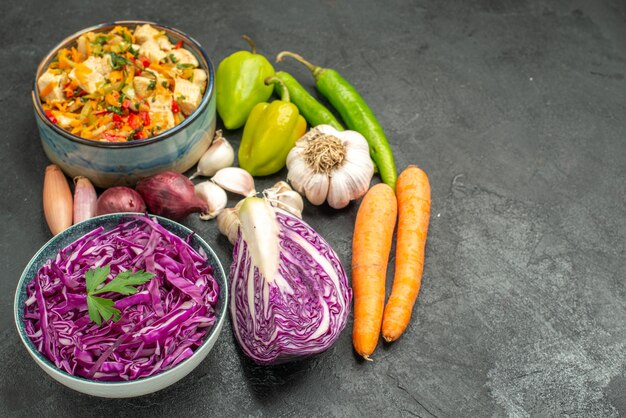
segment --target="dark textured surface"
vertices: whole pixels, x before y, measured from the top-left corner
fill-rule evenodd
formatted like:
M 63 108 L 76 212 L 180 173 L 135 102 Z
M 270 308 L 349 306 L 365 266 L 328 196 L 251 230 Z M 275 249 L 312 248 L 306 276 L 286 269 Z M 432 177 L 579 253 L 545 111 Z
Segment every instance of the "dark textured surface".
M 5 2 L 0 6 L 1 59 L 0 154 L 2 198 L 0 202 L 0 415 L 207 416 L 551 416 L 626 416 L 626 79 L 626 3 L 620 0 L 598 2 L 513 0 L 389 2 L 298 2 L 188 1 L 179 6 L 160 0 L 148 2 Z M 39 144 L 29 97 L 36 64 L 55 43 L 77 30 L 106 20 L 141 17 L 177 27 L 199 40 L 216 63 L 245 44 L 238 37 L 244 32 L 256 39 L 260 52 L 272 56 L 282 49 L 294 49 L 318 63 L 339 69 L 364 95 L 387 131 L 401 168 L 416 162 L 430 175 L 433 203 L 422 291 L 408 333 L 392 346 L 379 346 L 373 363 L 363 364 L 351 352 L 350 324 L 333 349 L 311 360 L 272 368 L 256 367 L 240 355 L 228 325 L 213 351 L 192 374 L 168 390 L 131 400 L 101 400 L 71 392 L 44 375 L 21 346 L 12 320 L 12 302 L 17 279 L 30 258 L 50 236 L 41 213 L 41 188 L 46 159 Z M 343 211 L 306 206 L 304 218 L 324 235 L 349 267 L 354 204 Z M 223 263 L 230 263 L 230 245 L 218 235 L 215 223 L 203 223 L 192 216 L 184 222 L 214 246 Z M 310 75 L 291 62 L 281 66 L 312 88 Z M 237 144 L 241 132 L 226 133 Z M 282 176 L 258 182 L 264 187 Z

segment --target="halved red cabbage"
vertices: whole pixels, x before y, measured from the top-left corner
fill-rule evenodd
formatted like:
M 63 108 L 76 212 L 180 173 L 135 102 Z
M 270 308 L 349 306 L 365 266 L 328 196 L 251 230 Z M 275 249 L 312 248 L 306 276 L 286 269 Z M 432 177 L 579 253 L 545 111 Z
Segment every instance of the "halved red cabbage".
M 29 297 L 25 304 L 26 333 L 39 351 L 59 368 L 71 374 L 102 381 L 122 381 L 151 376 L 170 368 L 192 355 L 194 349 L 201 345 L 208 330 L 216 321 L 215 310 L 219 293 L 219 288 L 205 254 L 199 254 L 188 244 L 190 237 L 184 240 L 170 232 L 147 216 L 137 216 L 107 232 L 101 227 L 88 233 L 60 251 L 55 260 L 48 260 L 27 287 Z M 115 293 L 99 295 L 115 300 L 115 307 L 122 311 L 119 322 L 106 321 L 100 326 L 91 321 L 88 315 L 86 299 L 85 274 L 87 270 L 109 264 L 111 268 L 110 280 L 122 271 L 143 269 L 156 275 L 145 284 L 139 286 L 136 294 L 125 296 Z
M 336 341 L 347 322 L 352 294 L 345 272 L 337 255 L 327 242 L 304 221 L 281 209 L 273 208 L 263 200 L 255 197 L 246 199 L 239 211 L 241 226 L 233 251 L 233 262 L 230 269 L 231 291 L 230 307 L 234 333 L 245 354 L 259 364 L 278 364 L 322 352 L 327 349 Z

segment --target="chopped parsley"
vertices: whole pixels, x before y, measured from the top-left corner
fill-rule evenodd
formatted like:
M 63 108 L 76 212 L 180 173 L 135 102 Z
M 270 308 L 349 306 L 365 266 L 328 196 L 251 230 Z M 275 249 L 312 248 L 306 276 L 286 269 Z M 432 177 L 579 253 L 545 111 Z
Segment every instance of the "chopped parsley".
M 114 52 L 107 52 L 110 54 L 111 58 L 111 63 L 113 70 L 117 70 L 121 69 L 124 65 L 128 65 L 132 64 L 129 60 L 122 56 Z
M 109 105 L 106 108 L 107 111 L 114 113 L 118 115 L 123 115 L 123 110 L 119 107 Z
M 176 68 L 181 69 L 192 69 L 195 67 L 194 64 L 188 63 L 178 63 L 177 65 L 176 63 Z

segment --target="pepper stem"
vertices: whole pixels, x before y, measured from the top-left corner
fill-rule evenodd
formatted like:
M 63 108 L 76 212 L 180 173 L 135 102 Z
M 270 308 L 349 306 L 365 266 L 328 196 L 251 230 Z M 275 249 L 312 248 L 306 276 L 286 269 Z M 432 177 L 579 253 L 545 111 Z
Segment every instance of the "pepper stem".
M 279 86 L 278 91 L 279 97 L 280 95 L 280 100 L 286 102 L 290 102 L 290 97 L 288 89 L 284 82 L 279 78 L 275 76 L 268 76 L 264 81 L 266 85 L 274 84 Z
M 276 57 L 276 62 L 282 62 L 283 58 L 286 56 L 293 58 L 304 65 L 310 70 L 314 77 L 318 78 L 317 77 L 322 68 L 313 64 L 304 58 L 299 54 L 288 51 L 281 51 Z
M 256 45 L 254 41 L 247 35 L 243 34 L 242 37 L 249 45 L 251 49 L 251 53 L 254 54 L 256 54 Z

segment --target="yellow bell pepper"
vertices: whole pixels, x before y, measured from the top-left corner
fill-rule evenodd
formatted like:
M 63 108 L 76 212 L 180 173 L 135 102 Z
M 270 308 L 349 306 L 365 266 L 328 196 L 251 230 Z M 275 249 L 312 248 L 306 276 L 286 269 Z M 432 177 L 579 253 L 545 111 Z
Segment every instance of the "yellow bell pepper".
M 288 153 L 294 147 L 297 140 L 304 135 L 306 128 L 306 121 L 299 113 L 298 108 L 289 101 L 289 93 L 285 86 L 280 100 L 276 100 L 270 103 L 259 103 L 254 106 L 246 122 L 238 154 L 239 165 L 254 176 L 264 176 L 276 173 L 285 166 Z M 283 82 L 273 75 L 265 80 L 265 84 L 280 83 Z

